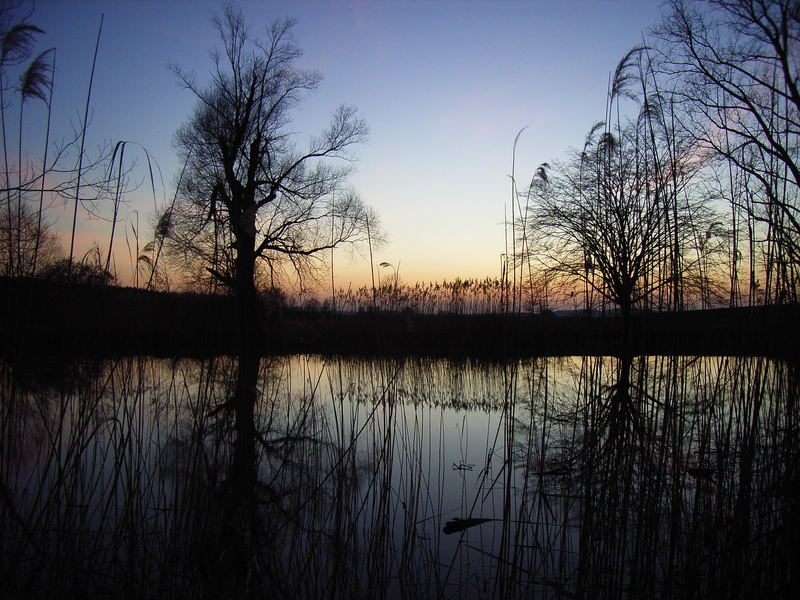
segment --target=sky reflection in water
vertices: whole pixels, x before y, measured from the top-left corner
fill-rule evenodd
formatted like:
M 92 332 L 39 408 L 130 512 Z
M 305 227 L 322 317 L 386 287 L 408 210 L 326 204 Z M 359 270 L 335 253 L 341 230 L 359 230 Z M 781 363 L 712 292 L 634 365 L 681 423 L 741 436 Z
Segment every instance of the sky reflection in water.
M 763 358 L 687 357 L 581 357 L 537 359 L 504 365 L 417 359 L 404 361 L 296 357 L 263 359 L 258 384 L 257 482 L 249 489 L 235 488 L 230 474 L 236 433 L 225 403 L 235 386 L 236 362 L 225 358 L 203 361 L 138 358 L 47 367 L 3 364 L 2 555 L 10 597 L 45 595 L 56 586 L 92 596 L 134 589 L 143 596 L 241 594 L 247 589 L 279 591 L 288 597 L 355 596 L 560 597 L 609 591 L 609 595 L 644 594 L 666 597 L 770 591 L 777 597 L 789 592 L 794 558 L 784 550 L 798 540 L 798 441 L 795 408 L 797 366 Z

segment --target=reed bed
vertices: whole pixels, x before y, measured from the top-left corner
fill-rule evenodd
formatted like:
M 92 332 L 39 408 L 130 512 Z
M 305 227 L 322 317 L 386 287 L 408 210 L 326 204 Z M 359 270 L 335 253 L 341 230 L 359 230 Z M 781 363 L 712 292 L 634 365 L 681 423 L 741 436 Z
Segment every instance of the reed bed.
M 415 359 L 400 361 L 295 356 L 263 359 L 259 367 L 255 483 L 248 489 L 234 486 L 232 466 L 239 443 L 227 403 L 234 393 L 237 365 L 235 359 L 169 360 L 140 357 L 95 362 L 20 364 L 2 362 L 0 532 L 0 590 L 5 598 L 56 597 L 246 597 L 272 594 L 290 598 L 689 597 L 791 597 L 798 531 L 798 370 L 795 364 L 755 357 L 596 357 L 540 358 L 505 364 Z
M 336 290 L 333 298 L 325 301 L 325 306 L 335 307 L 336 311 L 348 313 L 376 310 L 387 311 L 411 311 L 418 314 L 490 314 L 508 311 L 511 293 L 508 284 L 496 278 L 472 279 L 457 279 L 450 281 L 408 284 L 393 280 L 388 283 L 383 283 L 374 288 L 366 286 Z

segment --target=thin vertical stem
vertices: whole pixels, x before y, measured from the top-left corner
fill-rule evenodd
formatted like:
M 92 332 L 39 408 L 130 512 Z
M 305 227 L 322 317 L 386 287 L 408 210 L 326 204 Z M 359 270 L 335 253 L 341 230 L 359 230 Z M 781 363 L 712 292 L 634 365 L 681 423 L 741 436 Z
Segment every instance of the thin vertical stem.
M 512 313 L 516 313 L 517 301 L 517 285 L 516 264 L 517 260 L 516 245 L 516 230 L 515 215 L 516 193 L 515 171 L 516 149 L 518 141 L 521 135 L 528 126 L 528 125 L 520 129 L 516 136 L 513 144 L 512 153 L 511 193 L 511 210 L 512 214 L 511 218 L 512 240 Z
M 19 277 L 23 275 L 22 252 L 22 229 L 23 225 L 22 210 L 22 190 L 23 180 L 22 157 L 23 119 L 24 112 L 25 96 L 21 94 L 20 103 L 20 108 L 18 130 L 18 167 L 17 180 L 18 184 L 17 197 L 17 217 L 16 232 L 17 236 L 16 245 L 16 273 Z M 11 238 L 8 243 L 11 245 Z
M 334 262 L 335 246 L 334 239 L 335 235 L 335 209 L 331 219 L 331 294 L 332 292 L 331 301 L 332 311 L 336 312 L 336 299 Z
M 103 276 L 104 283 L 106 282 L 108 275 L 112 253 L 114 237 L 120 199 L 122 181 L 123 177 L 122 172 L 126 142 L 119 142 L 118 147 L 120 151 L 118 162 L 118 174 L 115 193 L 113 214 L 109 245 Z M 112 170 L 113 168 L 113 159 L 112 161 Z
M 369 255 L 371 276 L 372 292 L 372 309 L 375 310 L 376 306 L 376 297 L 375 276 L 372 241 L 371 236 L 369 213 L 366 216 L 366 227 L 367 231 Z
M 47 158 L 48 154 L 51 123 L 53 90 L 54 84 L 54 76 L 56 60 L 56 49 L 53 47 L 52 52 L 51 77 L 50 82 L 49 97 L 47 103 L 47 119 L 44 152 L 43 156 L 39 204 L 37 218 L 37 225 L 34 250 L 31 271 L 31 276 L 35 278 L 39 251 L 41 240 L 41 229 L 43 209 L 43 201 L 45 189 L 45 183 L 47 167 Z
M 78 206 L 80 201 L 80 187 L 81 183 L 86 132 L 88 128 L 88 114 L 90 105 L 94 74 L 95 72 L 96 62 L 103 25 L 104 16 L 102 13 L 98 30 L 93 58 L 89 84 L 87 94 L 83 124 L 81 134 L 81 142 L 77 175 L 75 200 L 68 265 L 68 277 L 72 279 L 75 240 L 77 221 Z
M 6 136 L 5 113 L 5 100 L 4 87 L 2 83 L 4 75 L 1 63 L 0 66 L 0 127 L 2 130 L 2 136 L 4 163 L 4 168 L 6 192 L 7 216 L 8 240 L 8 261 L 6 267 L 6 275 L 12 275 L 13 261 L 13 246 L 12 242 L 13 234 L 13 217 L 12 213 L 10 172 L 8 162 L 8 157 Z

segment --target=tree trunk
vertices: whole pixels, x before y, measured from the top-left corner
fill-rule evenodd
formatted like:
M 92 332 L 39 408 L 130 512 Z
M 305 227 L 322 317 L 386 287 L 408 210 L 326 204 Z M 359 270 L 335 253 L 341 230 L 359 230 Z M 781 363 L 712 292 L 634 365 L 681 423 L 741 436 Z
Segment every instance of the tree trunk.
M 232 475 L 236 482 L 254 482 L 255 474 L 254 460 L 250 455 L 254 452 L 255 432 L 254 412 L 256 403 L 258 370 L 260 354 L 259 350 L 260 324 L 257 295 L 255 285 L 255 237 L 242 232 L 237 232 L 236 240 L 237 254 L 235 261 L 235 289 L 237 312 L 238 342 L 238 368 L 236 392 L 234 403 L 237 436 Z
M 239 338 L 239 353 L 258 352 L 259 322 L 258 300 L 255 285 L 255 237 L 237 233 L 237 255 L 235 261 L 235 280 L 234 293 L 236 297 L 238 334 Z
M 632 341 L 632 306 L 630 300 L 624 299 L 619 301 L 620 316 L 622 332 L 621 342 L 623 351 L 626 354 L 630 352 Z
M 254 585 L 250 568 L 259 540 L 261 528 L 259 522 L 256 494 L 257 480 L 256 444 L 257 436 L 255 413 L 258 396 L 258 380 L 260 357 L 258 342 L 260 330 L 258 304 L 254 278 L 255 257 L 251 245 L 247 245 L 248 240 L 237 240 L 238 251 L 236 259 L 235 288 L 237 303 L 237 321 L 239 342 L 237 379 L 233 407 L 236 437 L 234 444 L 226 493 L 224 522 L 229 529 L 232 556 L 228 576 L 233 589 L 241 591 Z

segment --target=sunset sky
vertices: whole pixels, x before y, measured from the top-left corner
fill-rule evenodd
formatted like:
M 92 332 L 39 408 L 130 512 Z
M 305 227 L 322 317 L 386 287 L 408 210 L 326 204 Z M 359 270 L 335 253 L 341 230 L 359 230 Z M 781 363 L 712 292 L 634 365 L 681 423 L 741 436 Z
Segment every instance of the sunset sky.
M 389 241 L 374 261 L 399 265 L 402 280 L 409 282 L 498 275 L 504 246 L 503 213 L 509 202 L 512 146 L 516 133 L 527 124 L 517 149 L 517 177 L 526 183 L 539 163 L 562 157 L 569 148 L 579 146 L 591 125 L 602 118 L 609 71 L 660 17 L 658 0 L 489 2 L 387 1 L 245 2 L 241 5 L 255 35 L 274 18 L 295 17 L 294 39 L 305 52 L 299 65 L 322 72 L 323 82 L 298 113 L 293 124 L 300 143 L 321 130 L 338 104 L 355 104 L 370 126 L 369 141 L 357 149 L 358 161 L 352 183 L 364 200 L 378 211 Z M 155 161 L 163 175 L 157 191 L 159 204 L 170 198 L 179 166 L 172 144 L 174 131 L 188 118 L 195 103 L 190 93 L 180 88 L 167 65 L 175 63 L 205 79 L 210 65 L 209 51 L 218 43 L 209 18 L 219 10 L 220 3 L 177 1 L 30 1 L 31 22 L 45 30 L 38 48 L 57 47 L 53 112 L 55 139 L 64 138 L 81 118 L 100 16 L 105 18 L 94 82 L 88 148 L 121 140 L 139 143 Z M 148 222 L 153 211 L 153 196 L 145 189 L 130 194 L 122 218 L 128 228 L 138 215 L 142 239 L 149 237 Z M 369 280 L 369 262 L 362 256 L 337 256 L 336 286 L 360 285 Z M 34 140 L 44 137 L 41 107 L 26 105 L 25 121 L 32 124 L 26 134 L 29 155 L 37 156 Z M 107 243 L 110 223 L 81 220 L 79 240 L 85 249 L 92 241 Z M 120 280 L 129 281 L 131 269 L 123 236 L 114 248 Z M 127 154 L 139 156 L 138 180 L 145 178 L 144 154 L 130 146 Z M 59 229 L 69 229 L 68 218 L 58 224 Z

